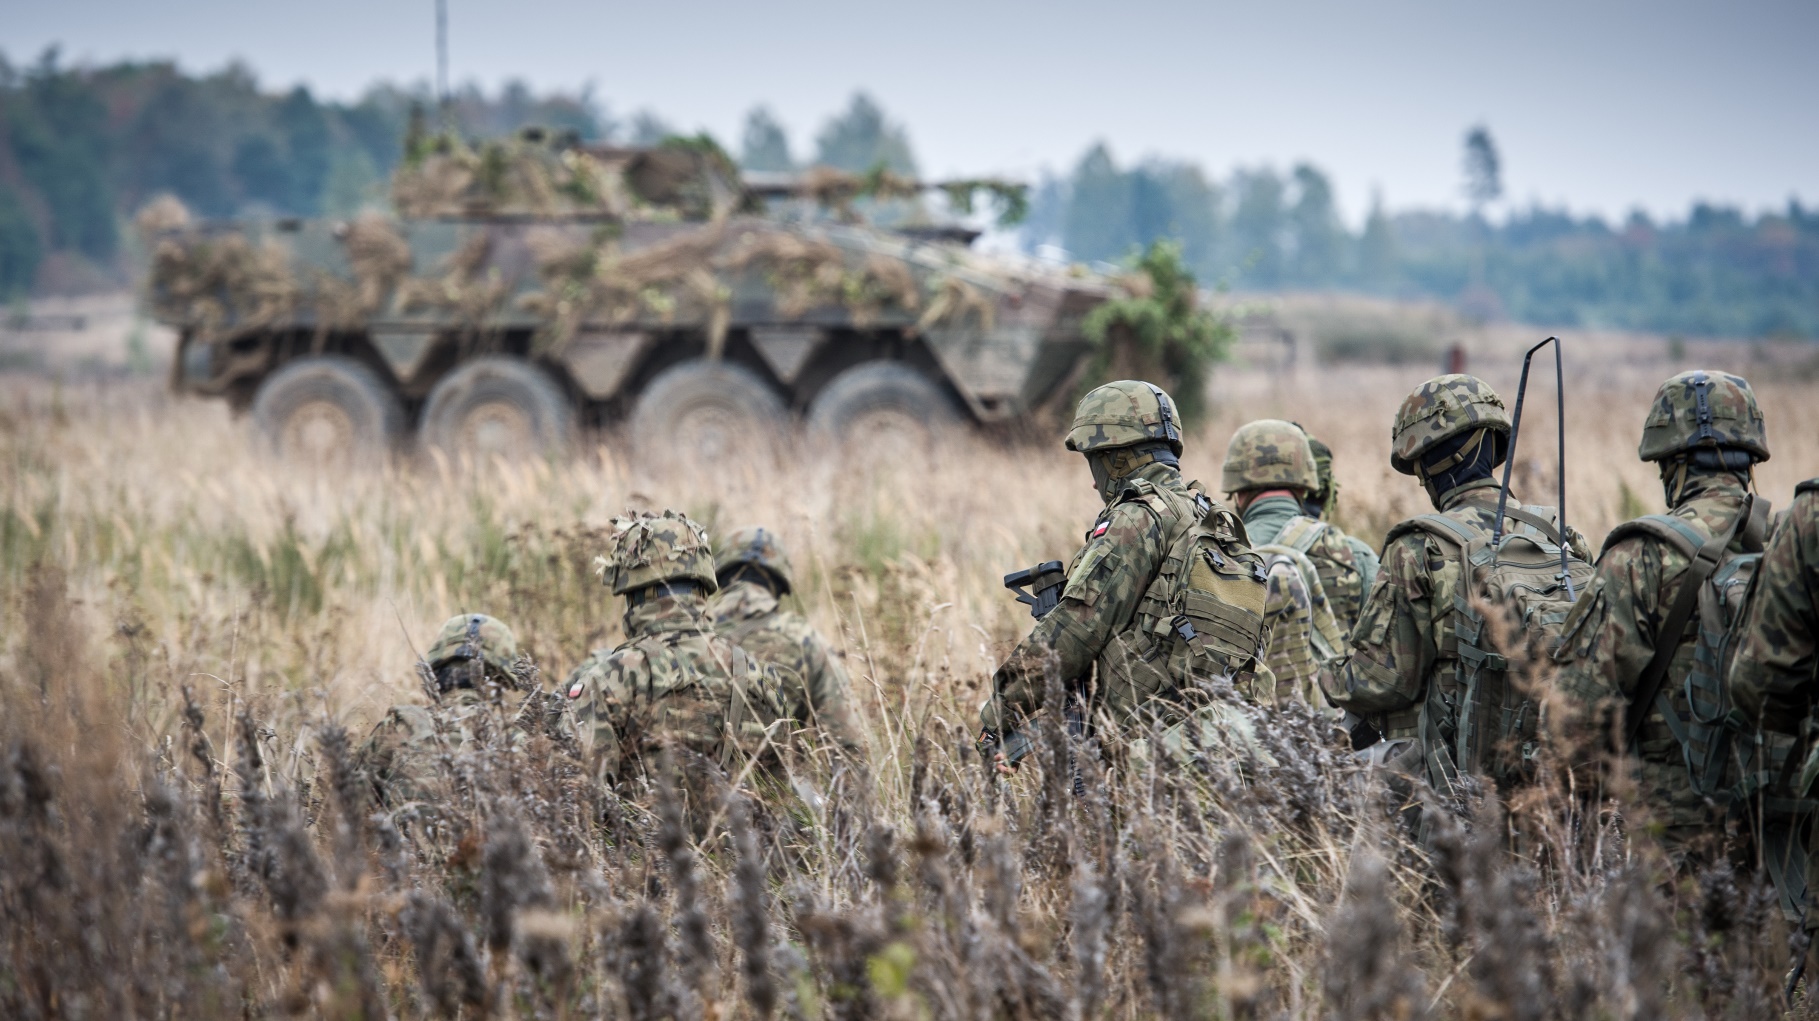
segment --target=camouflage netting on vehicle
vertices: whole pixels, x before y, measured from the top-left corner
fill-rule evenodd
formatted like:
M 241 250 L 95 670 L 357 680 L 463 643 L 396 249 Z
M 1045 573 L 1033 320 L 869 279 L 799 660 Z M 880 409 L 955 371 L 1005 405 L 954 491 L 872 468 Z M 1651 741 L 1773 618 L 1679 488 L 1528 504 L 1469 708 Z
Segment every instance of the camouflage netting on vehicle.
M 394 221 L 378 213 L 368 212 L 362 214 L 346 226 L 340 239 L 353 274 L 352 280 L 317 270 L 315 274 L 315 303 L 320 324 L 329 329 L 359 329 L 409 277 L 413 262 L 413 253 Z
M 509 138 L 486 141 L 474 148 L 453 134 L 407 139 L 405 160 L 392 179 L 392 201 L 399 214 L 408 217 L 458 216 L 484 214 L 519 214 L 552 215 L 592 211 L 622 213 L 632 205 L 620 181 L 601 160 L 565 139 L 553 141 L 540 132 L 526 132 Z
M 197 338 L 208 339 L 230 332 L 243 332 L 277 325 L 291 318 L 299 298 L 299 289 L 286 249 L 268 241 L 257 242 L 239 232 L 214 232 L 191 226 L 190 216 L 179 200 L 167 195 L 151 201 L 136 220 L 151 251 L 151 311 L 161 319 L 193 324 Z

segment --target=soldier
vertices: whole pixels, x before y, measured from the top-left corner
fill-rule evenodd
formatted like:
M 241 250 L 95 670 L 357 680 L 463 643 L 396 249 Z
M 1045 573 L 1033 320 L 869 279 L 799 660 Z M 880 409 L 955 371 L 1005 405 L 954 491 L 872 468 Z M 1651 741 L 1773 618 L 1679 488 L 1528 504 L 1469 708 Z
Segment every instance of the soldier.
M 1366 595 L 1373 585 L 1379 566 L 1378 556 L 1370 545 L 1341 531 L 1329 518 L 1335 507 L 1338 486 L 1334 480 L 1331 449 L 1310 434 L 1306 435 L 1316 466 L 1317 485 L 1302 501 L 1302 517 L 1285 523 L 1276 541 L 1301 551 L 1311 559 L 1320 575 L 1327 599 L 1342 630 L 1348 633 L 1356 623 Z
M 583 745 L 603 783 L 613 783 L 650 770 L 661 748 L 676 752 L 694 797 L 707 796 L 700 767 L 709 762 L 730 770 L 763 751 L 774 737 L 766 726 L 780 717 L 771 682 L 757 662 L 713 630 L 705 600 L 716 588 L 711 551 L 702 527 L 681 514 L 667 510 L 660 515 L 642 514 L 615 519 L 611 550 L 596 562 L 604 583 L 625 599 L 624 642 L 610 652 L 597 653 L 575 669 L 565 684 Z
M 1006 773 L 1016 764 L 999 749 L 1004 738 L 1045 705 L 1046 670 L 1054 669 L 1065 684 L 1097 676 L 1088 696 L 1095 711 L 1120 723 L 1154 716 L 1167 725 L 1184 722 L 1196 707 L 1212 703 L 1206 687 L 1221 678 L 1245 684 L 1250 673 L 1268 673 L 1261 661 L 1265 592 L 1263 560 L 1248 548 L 1238 516 L 1180 477 L 1178 460 L 1182 447 L 1178 413 L 1169 396 L 1151 383 L 1125 380 L 1097 387 L 1081 401 L 1066 440 L 1067 449 L 1084 454 L 1105 508 L 1088 531 L 1084 548 L 1074 556 L 1060 599 L 994 673 L 992 697 L 982 709 L 981 749 Z
M 709 613 L 718 632 L 774 671 L 780 684 L 779 698 L 790 717 L 798 723 L 818 726 L 844 750 L 856 755 L 862 747 L 849 702 L 849 681 L 836 652 L 804 618 L 781 608 L 780 597 L 792 591 L 792 568 L 775 532 L 761 527 L 747 527 L 734 532 L 721 544 L 714 565 L 720 591 L 709 604 Z
M 1784 741 L 1798 741 L 1793 762 L 1805 765 L 1789 778 L 1798 780 L 1791 794 L 1797 799 L 1811 799 L 1819 779 L 1819 759 L 1810 743 L 1818 730 L 1809 725 L 1819 704 L 1819 501 L 1819 478 L 1799 484 L 1793 503 L 1781 519 L 1757 569 L 1752 600 L 1740 627 L 1742 636 L 1730 671 L 1730 688 L 1736 710 L 1747 722 Z M 1810 851 L 1819 844 L 1810 828 L 1815 814 L 1809 810 L 1803 820 L 1771 819 L 1763 826 L 1764 858 L 1790 906 L 1808 931 L 1819 927 L 1819 913 L 1807 905 L 1808 891 L 1819 889 L 1819 858 Z M 1790 850 L 1789 845 L 1805 845 L 1804 884 L 1800 884 L 1800 850 Z
M 1454 758 L 1459 720 L 1455 717 L 1466 688 L 1459 630 L 1462 574 L 1460 546 L 1427 526 L 1456 529 L 1459 535 L 1488 539 L 1495 529 L 1499 490 L 1492 470 L 1506 458 L 1510 421 L 1503 401 L 1484 380 L 1452 373 L 1428 380 L 1411 393 L 1397 412 L 1392 429 L 1391 467 L 1419 479 L 1439 515 L 1411 520 L 1392 529 L 1382 557 L 1382 567 L 1349 640 L 1351 654 L 1334 667 L 1328 701 L 1368 724 L 1354 727 L 1354 741 L 1368 742 L 1371 729 L 1384 739 L 1371 751 L 1374 761 L 1392 763 L 1399 772 L 1424 773 L 1436 791 L 1450 792 L 1457 773 Z M 1534 526 L 1548 509 L 1510 507 L 1505 518 L 1511 530 Z
M 1618 526 L 1605 541 L 1594 580 L 1575 605 L 1556 657 L 1563 665 L 1556 682 L 1575 709 L 1575 721 L 1600 737 L 1610 734 L 1608 715 L 1646 714 L 1635 732 L 1638 776 L 1645 797 L 1676 858 L 1693 849 L 1689 843 L 1722 823 L 1722 812 L 1695 788 L 1680 734 L 1692 714 L 1685 682 L 1693 669 L 1698 627 L 1670 637 L 1660 634 L 1687 577 L 1702 585 L 1705 577 L 1688 573 L 1700 548 L 1717 536 L 1729 538 L 1711 559 L 1761 546 L 1765 509 L 1749 498 L 1753 464 L 1769 458 L 1763 417 L 1749 384 L 1739 376 L 1694 370 L 1676 375 L 1661 385 L 1646 417 L 1639 449 L 1640 459 L 1657 463 L 1669 512 L 1666 518 L 1644 518 Z M 1663 695 L 1646 706 L 1634 705 L 1646 686 Z M 1754 507 L 1759 511 L 1753 530 L 1745 513 Z M 1675 720 L 1664 718 L 1662 705 L 1671 704 Z M 1659 672 L 1651 684 L 1644 681 L 1651 668 Z
M 574 733 L 561 705 L 539 697 L 536 667 L 520 651 L 510 627 L 486 614 L 464 614 L 447 620 L 418 669 L 432 705 L 402 704 L 392 707 L 370 735 L 359 756 L 380 803 L 395 808 L 409 802 L 425 800 L 441 754 L 471 748 L 507 727 L 511 741 L 518 744 L 541 728 L 560 742 L 573 746 Z
M 1345 639 L 1331 611 L 1318 570 L 1305 552 L 1278 543 L 1284 525 L 1302 518 L 1302 499 L 1317 485 L 1312 450 L 1303 432 L 1290 422 L 1268 419 L 1250 423 L 1237 430 L 1230 439 L 1222 472 L 1224 491 L 1241 514 L 1251 546 L 1266 559 L 1268 578 L 1265 623 L 1269 637 L 1266 661 L 1275 680 L 1275 692 L 1251 694 L 1258 701 L 1280 705 L 1292 697 L 1317 705 L 1317 672 L 1340 653 Z

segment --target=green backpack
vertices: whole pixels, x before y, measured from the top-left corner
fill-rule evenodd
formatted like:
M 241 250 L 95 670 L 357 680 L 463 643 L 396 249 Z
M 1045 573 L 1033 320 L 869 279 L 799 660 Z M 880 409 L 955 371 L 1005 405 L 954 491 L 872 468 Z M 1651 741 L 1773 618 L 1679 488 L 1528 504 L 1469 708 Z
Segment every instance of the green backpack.
M 1572 603 L 1567 585 L 1575 596 L 1592 581 L 1593 567 L 1567 551 L 1563 578 L 1563 542 L 1552 507 L 1527 506 L 1503 511 L 1519 527 L 1494 540 L 1492 534 L 1443 514 L 1427 514 L 1402 523 L 1390 531 L 1386 544 L 1415 529 L 1437 538 L 1463 568 L 1463 580 L 1452 611 L 1459 664 L 1460 690 L 1451 720 L 1438 719 L 1433 696 L 1424 701 L 1421 726 L 1431 783 L 1450 786 L 1459 774 L 1482 774 L 1506 786 L 1527 778 L 1538 747 L 1540 702 L 1510 677 L 1511 659 L 1534 661 L 1548 657 L 1558 643 Z M 1526 637 L 1526 649 L 1499 649 L 1480 606 L 1487 603 L 1508 612 L 1513 633 Z
M 1626 720 L 1626 747 L 1634 747 L 1650 707 L 1657 708 L 1680 746 L 1695 792 L 1722 802 L 1755 793 L 1770 778 L 1743 759 L 1755 757 L 1747 745 L 1732 755 L 1734 729 L 1726 723 L 1732 705 L 1727 678 L 1762 553 L 1769 512 L 1768 502 L 1751 494 L 1729 528 L 1713 535 L 1687 519 L 1670 515 L 1649 515 L 1617 526 L 1605 539 L 1604 550 L 1627 537 L 1644 534 L 1668 544 L 1690 560 L 1675 600 L 1655 638 L 1655 653 L 1642 672 Z M 1697 626 L 1692 667 L 1680 682 L 1687 705 L 1686 717 L 1676 710 L 1667 682 L 1671 663 L 1689 628 Z

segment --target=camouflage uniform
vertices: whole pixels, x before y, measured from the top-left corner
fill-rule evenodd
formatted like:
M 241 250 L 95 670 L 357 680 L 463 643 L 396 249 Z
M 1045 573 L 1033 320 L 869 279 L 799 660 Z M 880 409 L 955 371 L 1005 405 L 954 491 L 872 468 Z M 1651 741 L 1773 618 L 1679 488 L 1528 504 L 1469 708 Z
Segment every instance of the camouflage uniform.
M 1331 449 L 1310 434 L 1307 439 L 1313 455 L 1317 482 L 1316 488 L 1301 502 L 1302 516 L 1285 523 L 1274 541 L 1301 550 L 1312 560 L 1320 576 L 1325 594 L 1341 629 L 1348 633 L 1356 624 L 1366 595 L 1372 587 L 1380 565 L 1378 555 L 1369 544 L 1340 530 L 1330 519 L 1335 507 L 1338 487 L 1333 475 Z
M 1627 714 L 1692 559 L 1671 544 L 1651 534 L 1620 526 L 1604 546 L 1592 585 L 1578 599 L 1555 658 L 1563 664 L 1555 683 L 1574 709 L 1574 722 L 1595 739 L 1609 734 L 1609 714 Z M 1748 497 L 1749 462 L 1768 459 L 1763 419 L 1747 381 L 1727 374 L 1697 371 L 1680 374 L 1662 384 L 1647 416 L 1638 456 L 1660 464 L 1671 516 L 1684 520 L 1706 539 L 1733 529 Z M 1648 707 L 1638 737 L 1636 770 L 1644 796 L 1675 845 L 1722 822 L 1722 812 L 1695 791 L 1682 747 L 1656 703 Z M 1661 686 L 1681 720 L 1691 719 L 1684 680 L 1692 669 L 1699 629 L 1690 626 L 1678 641 Z M 1742 451 L 1745 455 L 1740 472 L 1689 470 L 1689 456 L 1700 449 Z M 1728 549 L 1741 552 L 1747 537 L 1739 527 Z M 1710 409 L 1701 429 L 1700 406 Z
M 1380 760 L 1396 759 L 1398 767 L 1416 773 L 1425 759 L 1428 779 L 1441 789 L 1445 766 L 1433 757 L 1451 758 L 1447 750 L 1454 733 L 1454 708 L 1461 692 L 1454 603 L 1464 579 L 1458 558 L 1438 538 L 1424 531 L 1407 531 L 1386 544 L 1379 574 L 1350 636 L 1350 656 L 1334 667 L 1330 703 L 1371 722 L 1384 740 L 1373 754 Z M 1437 511 L 1475 530 L 1490 531 L 1495 525 L 1499 490 L 1496 480 L 1486 477 L 1439 492 L 1421 457 L 1446 441 L 1478 432 L 1477 442 L 1497 442 L 1495 437 L 1507 437 L 1510 422 L 1502 399 L 1484 382 L 1472 376 L 1446 375 L 1422 383 L 1402 404 L 1392 430 L 1392 468 L 1421 478 Z
M 375 797 L 390 808 L 431 798 L 430 783 L 441 770 L 441 757 L 487 743 L 502 732 L 512 746 L 520 746 L 540 730 L 571 748 L 576 742 L 572 724 L 560 701 L 537 690 L 536 669 L 520 652 L 510 627 L 484 613 L 452 617 L 443 626 L 420 668 L 425 688 L 433 699 L 432 705 L 402 704 L 393 706 L 372 731 L 359 754 L 360 765 L 373 785 Z
M 1270 691 L 1267 669 L 1261 662 L 1265 577 L 1262 559 L 1248 548 L 1238 516 L 1206 496 L 1197 483 L 1183 483 L 1176 465 L 1181 447 L 1177 413 L 1170 397 L 1149 383 L 1122 381 L 1095 389 L 1082 400 L 1067 439 L 1067 448 L 1085 454 L 1106 507 L 1086 534 L 1086 544 L 1073 558 L 1058 606 L 1043 617 L 994 674 L 994 697 L 982 708 L 982 746 L 991 751 L 998 738 L 1044 707 L 1046 670 L 1053 666 L 1064 683 L 1096 675 L 1096 709 L 1120 723 L 1150 713 L 1171 724 L 1183 720 L 1194 703 L 1204 703 L 1200 685 L 1222 676 L 1242 682 L 1255 672 Z
M 1343 648 L 1344 638 L 1330 608 L 1317 568 L 1305 553 L 1277 543 L 1283 526 L 1301 515 L 1300 497 L 1313 489 L 1316 483 L 1313 456 L 1304 434 L 1290 422 L 1262 419 L 1239 428 L 1231 437 L 1222 471 L 1224 491 L 1243 508 L 1243 519 L 1252 547 L 1265 558 L 1268 590 L 1264 620 L 1269 634 L 1266 662 L 1276 682 L 1273 693 L 1250 693 L 1259 701 L 1280 705 L 1293 698 L 1318 705 L 1317 673 Z
M 596 561 L 605 584 L 627 599 L 624 642 L 609 652 L 596 653 L 572 672 L 564 687 L 572 702 L 583 747 L 591 757 L 601 780 L 609 783 L 648 769 L 647 759 L 666 746 L 694 753 L 683 766 L 706 761 L 731 769 L 762 750 L 775 736 L 766 727 L 782 715 L 776 704 L 772 680 L 750 656 L 714 632 L 706 611 L 706 595 L 716 588 L 709 545 L 700 526 L 678 513 L 617 518 L 611 553 Z
M 1819 703 L 1819 538 L 1819 478 L 1801 484 L 1765 550 L 1755 578 L 1754 595 L 1741 629 L 1743 639 L 1737 649 L 1730 673 L 1730 689 L 1737 715 L 1771 735 L 1791 735 L 1805 745 L 1797 754 L 1805 760 L 1792 793 L 1800 798 L 1811 798 L 1819 781 L 1819 755 L 1810 744 L 1813 733 L 1807 725 Z M 1819 846 L 1809 820 L 1802 836 L 1808 853 L 1805 865 L 1805 891 L 1819 890 L 1819 857 L 1810 850 Z M 1776 853 L 1787 854 L 1773 846 L 1773 824 L 1765 828 L 1765 856 L 1774 870 Z M 1805 928 L 1819 928 L 1819 913 L 1803 902 Z
M 714 568 L 722 589 L 709 604 L 709 613 L 718 632 L 775 672 L 780 688 L 778 697 L 791 720 L 818 727 L 850 754 L 863 748 L 849 701 L 850 682 L 837 654 L 805 618 L 781 608 L 780 595 L 789 594 L 793 585 L 791 566 L 773 530 L 747 527 L 732 534 L 721 544 Z

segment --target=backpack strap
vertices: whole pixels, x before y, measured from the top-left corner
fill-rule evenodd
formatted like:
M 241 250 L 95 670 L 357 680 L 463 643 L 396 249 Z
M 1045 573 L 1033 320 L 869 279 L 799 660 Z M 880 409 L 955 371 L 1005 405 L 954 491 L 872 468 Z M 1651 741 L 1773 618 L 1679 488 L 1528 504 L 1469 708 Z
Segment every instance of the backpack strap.
M 1608 533 L 1600 550 L 1600 557 L 1619 541 L 1638 535 L 1653 537 L 1665 542 L 1689 558 L 1695 558 L 1710 537 L 1685 519 L 1671 515 L 1657 514 L 1638 518 L 1619 524 Z
M 1384 547 L 1403 535 L 1418 531 L 1432 535 L 1462 550 L 1481 537 L 1478 531 L 1446 515 L 1430 513 L 1406 520 L 1393 527 L 1386 536 Z
M 1538 513 L 1534 509 L 1521 507 L 1506 507 L 1504 513 L 1505 517 L 1524 523 L 1536 529 L 1557 546 L 1563 542 L 1563 537 L 1554 522 Z
M 1718 567 L 1733 537 L 1753 510 L 1746 505 L 1724 532 L 1713 535 L 1698 546 L 1687 569 L 1681 574 L 1681 587 L 1662 627 L 1655 637 L 1655 652 L 1639 677 L 1636 693 L 1629 706 L 1625 726 L 1624 748 L 1635 747 L 1646 712 L 1661 695 L 1667 669 L 1698 603 L 1700 590 Z M 1698 534 L 1686 522 L 1664 515 L 1654 515 L 1628 524 L 1652 521 L 1676 522 L 1685 531 L 1676 531 L 1677 538 L 1669 541 L 1679 548 L 1689 533 Z M 1661 709 L 1677 739 L 1685 740 L 1680 731 L 1684 729 L 1671 706 L 1664 704 Z M 1639 531 L 1648 534 L 1660 534 L 1650 527 Z M 1606 538 L 1605 549 L 1609 548 L 1612 538 Z M 1626 527 L 1620 525 L 1612 537 Z
M 1324 532 L 1331 527 L 1328 523 L 1302 515 L 1292 518 L 1278 538 L 1278 543 L 1292 548 L 1305 555 L 1309 553 Z

